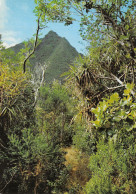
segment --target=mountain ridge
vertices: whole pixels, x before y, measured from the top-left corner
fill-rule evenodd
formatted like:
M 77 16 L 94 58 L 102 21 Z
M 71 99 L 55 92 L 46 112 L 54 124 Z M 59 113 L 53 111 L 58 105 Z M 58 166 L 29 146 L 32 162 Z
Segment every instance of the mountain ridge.
M 48 83 L 52 82 L 55 79 L 62 81 L 63 81 L 63 79 L 60 75 L 65 72 L 69 70 L 69 65 L 73 63 L 75 59 L 75 58 L 79 56 L 79 54 L 75 48 L 68 42 L 66 38 L 62 37 L 60 37 L 57 33 L 53 31 L 48 31 L 50 32 L 43 37 L 45 38 L 41 38 L 40 41 L 40 42 L 36 49 L 33 57 L 31 58 L 30 59 L 31 69 L 32 73 L 34 73 L 37 79 L 38 74 L 41 74 L 41 70 L 39 73 L 39 70 L 40 66 L 46 66 L 45 77 L 45 81 Z M 19 52 L 20 49 L 24 47 L 23 43 L 20 43 L 11 48 L 15 53 Z

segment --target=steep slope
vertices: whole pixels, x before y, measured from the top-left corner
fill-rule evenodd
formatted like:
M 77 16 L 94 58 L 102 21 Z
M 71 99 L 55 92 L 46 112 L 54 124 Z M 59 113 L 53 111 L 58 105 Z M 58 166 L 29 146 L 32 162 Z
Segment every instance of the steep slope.
M 57 45 L 61 39 L 62 38 L 58 36 L 55 32 L 51 31 L 42 39 L 41 38 L 41 42 L 37 47 L 35 52 L 35 56 L 31 59 L 31 62 L 37 63 L 35 62 L 41 63 L 45 63 L 52 54 Z
M 54 79 L 61 80 L 61 82 L 63 78 L 59 76 L 64 72 L 68 71 L 69 67 L 70 64 L 74 62 L 75 59 L 79 54 L 74 47 L 72 47 L 68 41 L 66 39 L 59 36 L 58 36 L 56 32 L 50 31 L 45 37 L 40 40 L 40 44 L 37 47 L 34 55 L 30 60 L 31 67 L 31 71 L 34 76 L 34 81 L 39 81 L 42 73 L 42 67 L 45 66 L 46 66 L 45 78 L 45 81 L 49 83 L 53 81 Z M 24 43 L 22 43 L 15 45 L 16 46 L 9 48 L 11 49 L 16 53 L 18 53 L 22 47 L 23 49 L 24 47 Z
M 39 64 L 47 66 L 45 74 L 45 78 L 46 82 L 52 82 L 54 79 L 61 80 L 60 75 L 69 69 L 69 64 L 71 64 L 79 54 L 76 50 L 76 49 L 71 46 L 68 41 L 64 38 L 59 37 L 55 32 L 51 31 L 41 40 L 41 41 L 36 50 L 35 55 L 30 61 L 32 65 L 34 71 L 36 72 L 39 65 Z
M 20 43 L 16 45 L 9 48 L 7 49 L 11 49 L 16 53 L 18 53 L 23 47 L 24 49 L 24 43 Z

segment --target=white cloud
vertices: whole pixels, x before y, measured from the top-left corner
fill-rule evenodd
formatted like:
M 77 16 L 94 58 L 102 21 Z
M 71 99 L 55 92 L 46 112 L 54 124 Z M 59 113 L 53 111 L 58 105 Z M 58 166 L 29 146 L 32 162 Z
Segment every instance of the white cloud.
M 15 45 L 19 43 L 20 42 L 22 41 L 18 38 L 15 37 L 18 37 L 18 33 L 13 31 L 5 31 L 2 35 L 2 37 L 3 45 L 7 48 Z
M 4 28 L 6 24 L 7 20 L 8 11 L 8 7 L 6 5 L 6 0 L 0 0 L 0 34 L 1 32 Z
M 13 46 L 21 41 L 19 40 L 21 39 L 16 38 L 18 33 L 10 30 L 8 28 L 7 30 L 8 22 L 9 14 L 8 16 L 9 9 L 6 4 L 6 0 L 0 0 L 0 34 L 2 34 L 2 41 L 4 46 L 7 47 Z

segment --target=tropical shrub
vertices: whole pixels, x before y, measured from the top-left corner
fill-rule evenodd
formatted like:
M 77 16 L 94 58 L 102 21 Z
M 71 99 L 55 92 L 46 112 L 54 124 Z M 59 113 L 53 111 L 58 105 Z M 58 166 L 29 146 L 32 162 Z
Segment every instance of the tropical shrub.
M 97 153 L 92 155 L 90 158 L 90 162 L 89 165 L 91 172 L 92 176 L 90 180 L 87 184 L 85 189 L 87 194 L 96 193 L 102 193 L 106 194 L 111 193 L 135 193 L 136 188 L 135 177 L 136 179 L 135 173 L 136 175 L 136 163 L 135 159 L 136 155 L 136 144 L 135 142 L 126 149 L 120 144 L 116 145 L 112 140 L 110 142 L 109 140 L 107 144 L 102 141 L 100 141 L 97 146 Z
M 6 157 L 7 166 L 4 170 L 3 176 L 3 180 L 6 184 L 7 180 L 11 180 L 10 181 L 5 190 L 6 193 L 12 192 L 16 193 L 20 192 L 31 193 L 51 193 L 51 191 L 62 191 L 65 187 L 65 180 L 67 176 L 67 171 L 64 165 L 64 160 L 62 152 L 59 149 L 59 147 L 54 147 L 53 143 L 48 144 L 46 138 L 44 134 L 37 133 L 36 135 L 32 129 L 21 129 L 22 135 L 21 137 L 14 133 L 8 136 L 9 140 L 9 146 L 8 153 Z M 4 154 L 3 157 L 4 159 Z
M 135 142 L 136 134 L 135 132 L 136 126 L 135 116 L 136 112 L 136 106 L 133 89 L 134 88 L 133 84 L 127 84 L 122 97 L 120 97 L 118 93 L 115 93 L 101 101 L 97 107 L 92 109 L 92 111 L 95 115 L 96 119 L 92 122 L 97 133 L 98 142 L 97 145 L 97 152 L 93 154 L 90 158 L 90 162 L 89 166 L 92 174 L 90 181 L 86 184 L 86 192 L 90 194 L 91 193 L 134 193 L 136 188 L 135 180 L 136 164 L 135 160 L 136 154 L 136 140 Z
M 73 133 L 72 127 L 70 124 L 71 121 L 73 116 L 73 112 L 71 111 L 72 107 L 72 101 L 70 98 L 67 88 L 57 82 L 53 82 L 52 86 L 46 86 L 46 85 L 40 88 L 39 99 L 39 109 L 38 113 L 39 113 L 38 117 L 41 130 L 45 130 L 44 131 L 50 139 L 51 138 L 54 143 L 59 144 L 63 144 L 64 146 L 69 145 L 72 143 L 72 139 Z
M 91 110 L 95 115 L 96 120 L 92 121 L 92 122 L 97 132 L 97 136 L 103 136 L 104 139 L 114 138 L 114 139 L 122 144 L 124 143 L 127 146 L 131 141 L 131 139 L 129 143 L 129 138 L 131 135 L 135 136 L 136 120 L 135 116 L 136 114 L 136 107 L 135 98 L 133 95 L 133 88 L 134 88 L 133 84 L 132 84 L 127 83 L 125 91 L 124 89 L 123 97 L 120 97 L 118 93 L 117 92 L 113 94 L 109 97 L 100 102 L 98 106 L 96 108 L 92 108 Z
M 63 152 L 59 148 L 53 141 L 49 141 L 45 133 L 39 130 L 37 123 L 36 125 L 35 108 L 34 103 L 35 101 L 33 88 L 30 82 L 26 73 L 24 74 L 18 67 L 5 65 L 1 63 L 0 76 L 1 80 L 0 85 L 0 131 L 1 135 L 0 140 L 0 183 L 0 192 L 9 193 L 18 193 L 22 192 L 25 193 L 42 193 L 61 192 L 65 187 L 65 179 L 67 176 L 67 171 L 64 165 L 64 161 Z

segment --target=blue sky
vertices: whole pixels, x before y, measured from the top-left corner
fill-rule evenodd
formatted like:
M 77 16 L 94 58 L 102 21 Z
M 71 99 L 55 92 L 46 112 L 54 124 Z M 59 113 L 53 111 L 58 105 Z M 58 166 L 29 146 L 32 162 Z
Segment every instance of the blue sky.
M 34 15 L 33 11 L 35 4 L 34 5 L 34 0 L 0 0 L 0 34 L 2 34 L 2 39 L 4 43 L 5 46 L 9 47 L 28 39 L 31 38 L 36 31 L 36 19 Z M 59 36 L 64 37 L 69 41 L 71 45 L 75 47 L 78 51 L 84 53 L 85 51 L 85 42 L 83 42 L 79 32 L 79 24 L 77 23 L 72 24 L 74 25 L 67 26 L 67 27 L 62 24 L 56 23 L 58 24 L 52 24 L 50 23 L 47 28 L 42 31 L 44 37 L 50 30 L 56 31 Z

